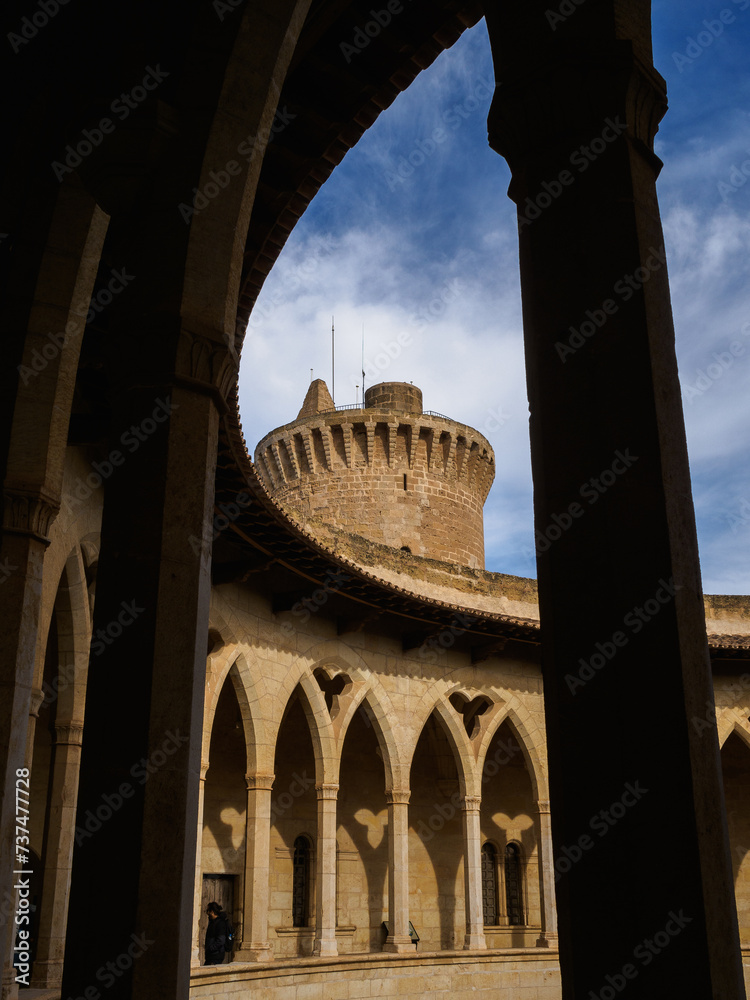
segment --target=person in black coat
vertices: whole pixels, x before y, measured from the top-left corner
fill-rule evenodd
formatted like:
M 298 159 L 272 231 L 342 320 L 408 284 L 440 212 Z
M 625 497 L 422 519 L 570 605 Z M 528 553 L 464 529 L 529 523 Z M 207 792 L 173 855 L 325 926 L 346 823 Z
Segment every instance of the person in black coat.
M 228 930 L 225 916 L 217 902 L 209 902 L 207 910 L 209 920 L 205 940 L 205 965 L 223 964 L 226 952 L 225 948 Z

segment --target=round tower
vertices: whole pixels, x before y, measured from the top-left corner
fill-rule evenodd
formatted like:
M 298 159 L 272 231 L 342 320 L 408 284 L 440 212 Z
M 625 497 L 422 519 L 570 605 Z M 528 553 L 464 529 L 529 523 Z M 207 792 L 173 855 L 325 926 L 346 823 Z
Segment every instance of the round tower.
M 494 478 L 494 452 L 488 441 L 477 431 L 437 413 L 422 410 L 422 392 L 410 383 L 384 382 L 367 389 L 363 406 L 335 407 L 323 379 L 313 381 L 296 420 L 268 433 L 255 448 L 255 463 L 272 497 L 305 515 L 321 518 L 333 526 L 415 554 L 483 569 L 484 563 L 483 506 Z

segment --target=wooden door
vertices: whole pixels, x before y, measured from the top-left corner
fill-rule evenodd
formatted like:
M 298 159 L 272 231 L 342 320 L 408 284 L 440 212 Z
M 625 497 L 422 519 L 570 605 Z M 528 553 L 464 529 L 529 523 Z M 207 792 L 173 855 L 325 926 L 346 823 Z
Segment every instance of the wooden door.
M 199 929 L 199 940 L 201 964 L 205 963 L 205 951 L 204 947 L 206 930 L 208 923 L 207 907 L 209 902 L 217 902 L 221 908 L 228 914 L 233 925 L 235 924 L 234 903 L 234 887 L 235 875 L 207 874 L 203 876 L 201 907 L 201 915 Z M 232 956 L 229 952 L 224 961 L 231 961 Z

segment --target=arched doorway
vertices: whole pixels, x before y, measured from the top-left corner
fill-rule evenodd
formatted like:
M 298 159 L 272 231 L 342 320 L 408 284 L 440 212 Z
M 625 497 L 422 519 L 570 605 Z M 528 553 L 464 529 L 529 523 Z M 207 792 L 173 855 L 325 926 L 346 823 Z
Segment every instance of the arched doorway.
M 491 854 L 497 903 L 496 918 L 492 926 L 484 926 L 488 947 L 534 946 L 541 927 L 541 912 L 539 894 L 539 856 L 535 826 L 536 811 L 532 783 L 518 736 L 507 721 L 499 726 L 491 741 L 485 760 L 482 777 L 481 825 L 483 845 L 492 849 L 483 855 L 483 876 Z
M 337 820 L 338 825 L 337 842 L 337 903 L 339 949 L 341 953 L 382 951 L 383 938 L 382 924 L 388 917 L 386 906 L 388 853 L 388 831 L 384 765 L 374 728 L 364 710 L 359 710 L 348 726 L 341 757 Z
M 410 918 L 419 936 L 423 951 L 455 950 L 463 947 L 466 922 L 464 896 L 464 847 L 459 776 L 453 743 L 438 715 L 434 713 L 428 718 L 417 743 L 412 763 L 410 781 L 411 795 L 409 813 L 409 866 L 411 889 L 409 901 Z
M 315 929 L 316 904 L 317 806 L 315 787 L 315 759 L 310 731 L 299 688 L 296 688 L 288 702 L 278 734 L 274 769 L 275 777 L 271 801 L 270 862 L 269 908 L 268 912 L 269 938 L 275 957 L 291 957 L 312 954 Z
M 208 920 L 206 907 L 209 902 L 217 902 L 229 915 L 234 925 L 239 925 L 245 867 L 247 798 L 244 778 L 247 758 L 245 735 L 241 713 L 231 674 L 226 674 L 214 715 L 204 793 L 201 855 L 202 883 L 198 944 L 202 964 L 204 960 L 203 948 Z

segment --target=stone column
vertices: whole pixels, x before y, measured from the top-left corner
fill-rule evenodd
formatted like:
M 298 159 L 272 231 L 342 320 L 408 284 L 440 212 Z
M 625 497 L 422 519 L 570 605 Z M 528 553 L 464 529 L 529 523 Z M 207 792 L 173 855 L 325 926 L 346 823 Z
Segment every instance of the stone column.
M 537 828 L 539 868 L 540 907 L 542 931 L 536 943 L 537 947 L 558 948 L 557 922 L 555 900 L 554 862 L 549 801 L 539 800 L 536 804 L 539 820 Z
M 199 927 L 202 914 L 202 888 L 203 882 L 202 859 L 202 849 L 205 788 L 206 775 L 210 765 L 208 761 L 201 761 L 198 809 L 196 856 L 195 867 L 195 886 L 192 947 L 191 952 L 191 967 L 197 967 L 201 966 L 203 942 L 199 940 Z
M 38 707 L 31 704 L 37 636 L 37 623 L 41 614 L 42 572 L 44 554 L 49 543 L 48 532 L 59 507 L 48 499 L 5 487 L 3 495 L 3 534 L 0 548 L 3 612 L 0 616 L 0 750 L 2 787 L 8 790 L 16 789 L 17 771 L 25 768 L 30 714 Z M 10 956 L 15 943 L 16 929 L 13 920 L 17 902 L 13 871 L 18 868 L 15 852 L 15 793 L 0 796 L 0 945 L 3 963 L 0 997 L 5 1000 L 17 997 L 18 989 Z
M 552 830 L 556 856 L 575 847 L 575 862 L 556 884 L 563 999 L 576 1000 L 610 989 L 607 978 L 634 964 L 638 997 L 696 996 L 738 1000 L 744 993 L 717 735 L 693 724 L 714 703 L 664 242 L 654 184 L 661 165 L 653 150 L 654 135 L 667 106 L 664 81 L 652 66 L 649 2 L 612 0 L 578 6 L 563 23 L 551 24 L 542 2 L 509 5 L 489 0 L 485 6 L 498 82 L 488 124 L 491 145 L 506 157 L 513 174 L 509 192 L 517 207 L 531 447 L 545 710 L 548 746 Z M 635 949 L 658 934 L 670 941 L 647 967 L 639 964 Z M 590 823 L 604 814 L 616 820 L 601 837 Z
M 464 941 L 464 950 L 479 950 L 486 949 L 484 928 L 482 893 L 480 811 L 481 798 L 477 796 L 465 796 L 461 804 L 463 823 L 464 845 L 465 907 L 466 931 Z
M 316 785 L 318 805 L 316 859 L 316 925 L 313 954 L 320 957 L 337 955 L 336 928 L 336 816 L 338 784 Z
M 87 926 L 86 934 L 67 935 L 62 995 L 79 996 L 96 978 L 97 970 L 131 949 L 133 960 L 110 990 L 112 1000 L 150 995 L 187 996 L 193 943 L 194 891 L 212 543 L 215 534 L 213 505 L 220 403 L 199 367 L 191 379 L 175 376 L 171 383 L 149 384 L 145 375 L 115 393 L 114 434 L 138 442 L 111 474 L 105 496 L 93 636 L 105 635 L 89 665 L 86 700 L 86 739 L 82 753 L 78 811 L 81 817 L 118 793 L 126 799 L 91 838 L 75 849 L 70 904 L 70 927 Z M 106 920 L 91 920 L 91 885 L 110 901 Z M 191 356 L 198 362 L 220 355 L 224 348 L 204 342 Z
M 68 896 L 70 888 L 73 851 L 76 832 L 76 808 L 83 729 L 82 719 L 55 725 L 54 761 L 50 799 L 43 885 L 37 952 L 33 968 L 32 986 L 39 988 L 59 988 L 61 984 L 68 910 Z
M 274 957 L 268 934 L 268 914 L 270 883 L 270 837 L 271 801 L 274 775 L 246 775 L 247 794 L 246 846 L 244 882 L 242 942 L 236 956 L 237 961 L 268 962 Z
M 386 790 L 388 810 L 388 840 L 389 862 L 388 879 L 390 932 L 383 947 L 384 952 L 406 953 L 413 952 L 414 946 L 409 935 L 409 880 L 408 809 L 410 798 L 410 791 L 405 789 Z
M 17 770 L 23 768 L 42 593 L 42 566 L 51 524 L 60 507 L 70 411 L 75 389 L 79 352 L 85 325 L 79 318 L 90 299 L 109 220 L 78 178 L 40 180 L 32 199 L 20 200 L 15 224 L 25 237 L 9 261 L 10 268 L 0 308 L 4 370 L 14 372 L 20 360 L 23 371 L 33 371 L 33 377 L 20 374 L 5 383 L 0 421 L 0 452 L 3 456 L 2 537 L 0 541 L 0 582 L 3 608 L 0 617 L 0 787 L 14 789 Z M 15 909 L 14 875 L 15 795 L 7 794 L 0 800 L 0 956 L 10 956 L 17 929 L 7 915 Z M 2 999 L 17 993 L 10 966 L 3 971 Z M 65 349 L 50 357 L 51 336 L 59 344 L 58 331 L 65 331 Z M 44 360 L 44 371 L 34 368 L 37 351 Z M 37 174 L 31 160 L 26 161 L 29 177 Z

